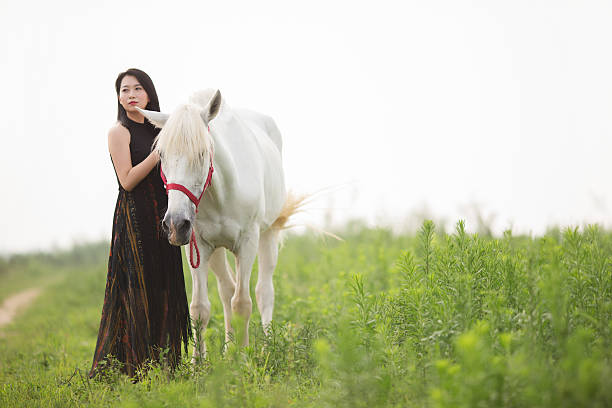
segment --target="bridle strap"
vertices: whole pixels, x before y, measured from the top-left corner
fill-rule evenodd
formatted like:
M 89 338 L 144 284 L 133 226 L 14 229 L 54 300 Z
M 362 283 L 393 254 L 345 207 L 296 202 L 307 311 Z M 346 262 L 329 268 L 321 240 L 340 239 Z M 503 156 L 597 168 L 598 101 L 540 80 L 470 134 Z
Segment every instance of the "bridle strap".
M 196 211 L 200 200 L 201 200 L 201 196 L 197 198 L 186 188 L 182 185 L 174 183 L 170 183 L 165 185 L 167 191 L 170 190 L 178 190 L 182 192 L 187 195 L 190 200 L 196 205 Z
M 195 229 L 196 228 L 192 227 L 192 232 L 189 243 L 190 249 L 190 262 L 191 266 L 195 269 L 199 267 L 200 263 L 200 253 L 197 244 L 195 236 Z M 195 264 L 193 261 L 193 248 L 195 247 L 197 257 L 197 261 Z
M 211 150 L 210 157 L 210 163 L 207 178 L 200 196 L 196 198 L 196 196 L 188 189 L 181 184 L 173 183 L 169 183 L 168 184 L 160 162 L 160 175 L 167 193 L 170 190 L 177 190 L 183 192 L 195 206 L 196 214 L 198 211 L 198 207 L 204 193 L 211 183 L 214 171 L 213 160 L 213 153 Z M 192 228 L 192 232 L 189 243 L 190 247 L 190 264 L 194 269 L 199 267 L 200 263 L 200 255 L 195 236 L 195 224 Z M 197 262 L 193 262 L 193 248 L 195 247 L 197 258 Z
M 168 183 L 163 171 L 161 164 L 160 165 L 160 175 L 165 187 L 166 191 L 173 190 L 177 190 L 183 192 L 190 200 L 196 207 L 196 212 L 197 212 L 199 204 L 205 191 L 210 185 L 212 181 L 212 176 L 214 172 L 213 159 L 213 155 L 211 152 L 210 157 L 210 162 L 209 169 L 205 183 L 202 191 L 199 197 L 197 197 L 188 189 L 184 186 L 180 184 L 176 183 Z

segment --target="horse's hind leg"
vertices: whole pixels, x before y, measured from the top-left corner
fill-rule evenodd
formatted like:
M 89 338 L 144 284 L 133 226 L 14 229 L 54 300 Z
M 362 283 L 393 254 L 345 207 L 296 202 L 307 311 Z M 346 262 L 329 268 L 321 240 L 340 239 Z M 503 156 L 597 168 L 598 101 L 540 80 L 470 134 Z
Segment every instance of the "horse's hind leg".
M 233 272 L 227 260 L 226 253 L 224 248 L 217 248 L 211 256 L 209 264 L 217 279 L 217 285 L 224 312 L 225 328 L 225 337 L 226 345 L 230 340 L 230 334 L 232 330 L 231 325 L 231 319 L 232 315 L 231 302 L 232 297 L 235 291 L 235 282 L 233 276 Z
M 278 231 L 270 229 L 261 234 L 259 244 L 258 256 L 259 266 L 258 278 L 255 292 L 257 304 L 260 312 L 264 331 L 267 333 L 269 325 L 272 320 L 274 301 L 273 272 L 277 264 L 278 252 Z

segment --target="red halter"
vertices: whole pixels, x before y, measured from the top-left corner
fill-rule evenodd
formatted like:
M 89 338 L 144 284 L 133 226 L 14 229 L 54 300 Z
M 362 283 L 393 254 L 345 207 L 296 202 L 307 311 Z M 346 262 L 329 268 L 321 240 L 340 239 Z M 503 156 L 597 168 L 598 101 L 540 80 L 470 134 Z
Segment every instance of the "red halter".
M 167 183 L 167 181 L 160 163 L 160 175 L 167 193 L 170 190 L 178 190 L 184 193 L 196 207 L 196 212 L 197 214 L 199 204 L 205 191 L 210 185 L 212 181 L 212 176 L 214 171 L 213 162 L 213 154 L 211 151 L 210 156 L 210 163 L 207 177 L 202 192 L 198 198 L 188 189 L 181 184 L 173 183 Z M 195 236 L 195 224 L 192 228 L 192 232 L 189 243 L 190 247 L 190 261 L 191 265 L 194 269 L 200 266 L 200 255 Z M 194 264 L 193 259 L 193 248 L 196 247 L 197 263 Z

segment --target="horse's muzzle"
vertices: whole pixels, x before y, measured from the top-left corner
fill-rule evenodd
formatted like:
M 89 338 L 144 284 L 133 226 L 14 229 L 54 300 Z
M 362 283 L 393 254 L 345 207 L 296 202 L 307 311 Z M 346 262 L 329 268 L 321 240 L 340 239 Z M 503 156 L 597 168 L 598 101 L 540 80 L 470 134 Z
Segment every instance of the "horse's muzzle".
M 169 243 L 176 246 L 184 245 L 188 243 L 191 235 L 192 223 L 189 219 L 183 217 L 171 216 L 167 213 L 162 223 L 162 227 L 166 234 L 167 234 Z

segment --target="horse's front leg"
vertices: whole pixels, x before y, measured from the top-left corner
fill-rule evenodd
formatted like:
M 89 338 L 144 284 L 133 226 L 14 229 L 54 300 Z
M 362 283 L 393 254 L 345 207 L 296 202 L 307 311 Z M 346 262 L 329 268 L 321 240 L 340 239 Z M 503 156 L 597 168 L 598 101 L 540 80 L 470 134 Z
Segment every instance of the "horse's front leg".
M 248 346 L 249 342 L 248 326 L 250 317 L 252 310 L 252 302 L 249 290 L 249 284 L 252 267 L 256 256 L 259 240 L 259 228 L 254 228 L 242 236 L 235 250 L 236 260 L 236 288 L 233 296 L 231 300 L 231 307 L 233 315 L 239 317 L 241 321 L 238 323 L 242 327 L 233 327 L 238 333 L 238 339 L 242 337 L 242 345 Z
M 210 257 L 209 265 L 215 274 L 217 279 L 217 285 L 224 311 L 225 329 L 225 339 L 226 345 L 229 344 L 231 334 L 232 334 L 231 320 L 232 316 L 231 300 L 235 292 L 235 285 L 234 274 L 231 267 L 228 263 L 226 255 L 225 248 L 217 248 Z
M 201 243 L 198 239 L 198 247 L 200 251 L 201 258 L 199 266 L 196 268 L 190 267 L 192 278 L 192 297 L 190 307 L 190 313 L 193 327 L 194 343 L 192 362 L 195 363 L 198 359 L 206 358 L 206 345 L 204 339 L 204 333 L 210 319 L 211 311 L 211 305 L 208 295 L 208 262 L 213 250 L 209 245 Z

